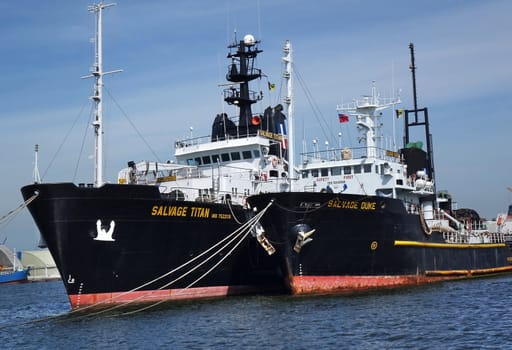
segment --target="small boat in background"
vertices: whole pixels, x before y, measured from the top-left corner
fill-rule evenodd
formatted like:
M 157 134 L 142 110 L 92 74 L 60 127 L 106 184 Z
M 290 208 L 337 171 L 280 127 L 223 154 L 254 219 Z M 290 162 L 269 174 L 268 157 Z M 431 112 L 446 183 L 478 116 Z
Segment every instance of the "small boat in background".
M 9 249 L 6 245 L 2 244 L 0 247 L 0 284 L 11 283 L 23 283 L 28 281 L 29 268 L 24 268 L 16 253 Z

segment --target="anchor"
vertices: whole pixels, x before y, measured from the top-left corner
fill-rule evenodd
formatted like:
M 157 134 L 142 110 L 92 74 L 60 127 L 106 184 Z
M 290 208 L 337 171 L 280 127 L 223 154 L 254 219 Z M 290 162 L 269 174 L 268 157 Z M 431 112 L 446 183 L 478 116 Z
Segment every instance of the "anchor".
M 297 234 L 297 238 L 293 250 L 299 254 L 303 246 L 307 244 L 313 240 L 313 239 L 309 237 L 316 231 L 316 229 L 312 229 L 312 230 L 305 232 L 300 230 Z

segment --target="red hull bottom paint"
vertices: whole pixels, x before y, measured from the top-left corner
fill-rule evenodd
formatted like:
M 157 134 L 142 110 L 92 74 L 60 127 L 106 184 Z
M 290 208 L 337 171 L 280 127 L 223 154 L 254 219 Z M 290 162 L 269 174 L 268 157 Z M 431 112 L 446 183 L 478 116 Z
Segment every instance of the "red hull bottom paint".
M 226 286 L 217 286 L 211 287 L 163 290 L 151 290 L 124 292 L 87 294 L 75 295 L 69 295 L 70 304 L 74 309 L 82 307 L 96 306 L 129 303 L 146 303 L 163 301 L 182 300 L 221 297 L 232 295 L 239 295 L 246 294 L 260 290 L 249 286 L 238 286 L 234 287 Z
M 453 273 L 438 271 L 435 272 L 431 271 L 429 275 L 370 276 L 292 276 L 290 279 L 290 286 L 291 294 L 295 295 L 349 293 L 395 288 L 450 280 L 470 278 L 476 276 L 494 275 L 501 273 L 512 272 L 512 266 L 508 266 L 503 268 L 489 269 L 486 272 L 477 270 L 465 270 L 464 275 L 458 270 Z

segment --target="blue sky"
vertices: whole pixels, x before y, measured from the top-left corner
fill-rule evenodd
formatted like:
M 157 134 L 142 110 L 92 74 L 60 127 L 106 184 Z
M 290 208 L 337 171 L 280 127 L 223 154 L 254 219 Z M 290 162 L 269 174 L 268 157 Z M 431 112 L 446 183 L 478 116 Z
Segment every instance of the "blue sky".
M 412 108 L 412 86 L 409 68 L 409 42 L 415 44 L 419 107 L 429 106 L 438 189 L 448 189 L 460 207 L 475 208 L 483 217 L 492 218 L 512 201 L 508 186 L 512 186 L 510 146 L 512 100 L 510 94 L 512 45 L 510 41 L 512 2 L 443 0 L 425 1 L 387 1 L 339 0 L 311 2 L 302 0 L 218 1 L 138 1 L 118 0 L 116 6 L 104 12 L 104 70 L 124 69 L 123 73 L 105 76 L 105 178 L 115 183 L 118 170 L 130 160 L 172 160 L 174 140 L 188 136 L 192 125 L 195 137 L 210 134 L 213 117 L 223 109 L 222 92 L 217 84 L 224 82 L 227 47 L 236 31 L 239 39 L 249 32 L 262 41 L 260 46 L 264 51 L 258 62 L 271 81 L 280 84 L 282 47 L 286 38 L 292 41 L 296 70 L 314 99 L 314 110 L 296 79 L 295 113 L 298 135 L 304 135 L 308 148 L 313 138 L 332 141 L 319 126 L 318 117 L 335 134 L 342 132 L 344 145 L 355 146 L 356 132 L 352 123 L 342 126 L 337 122 L 336 105 L 370 92 L 371 81 L 375 80 L 379 91 L 386 96 L 401 88 L 402 108 Z M 1 180 L 0 216 L 22 203 L 19 188 L 32 181 L 34 143 L 40 145 L 39 170 L 45 182 L 93 182 L 92 131 L 89 125 L 92 80 L 83 80 L 93 63 L 94 16 L 86 11 L 92 1 L 30 1 L 0 2 L 0 33 L 2 78 L 0 88 L 0 137 L 2 173 Z M 18 249 L 34 249 L 39 233 L 25 210 L 8 224 L 0 226 L 0 241 L 7 237 L 7 244 Z M 279 92 L 267 93 L 264 80 L 253 89 L 264 89 L 267 105 L 281 102 Z M 388 113 L 383 121 L 389 125 L 392 117 Z

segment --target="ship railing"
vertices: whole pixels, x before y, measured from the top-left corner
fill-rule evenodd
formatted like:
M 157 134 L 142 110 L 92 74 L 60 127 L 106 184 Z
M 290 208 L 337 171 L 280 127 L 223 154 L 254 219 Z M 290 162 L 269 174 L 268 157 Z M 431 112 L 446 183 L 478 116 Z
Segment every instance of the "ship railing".
M 443 238 L 447 243 L 470 244 L 487 244 L 506 243 L 505 235 L 501 233 L 496 232 L 482 231 L 479 232 L 475 231 L 469 232 L 465 230 L 463 231 L 443 231 Z
M 135 173 L 135 181 L 132 183 L 141 184 L 152 185 L 158 183 L 172 181 L 176 181 L 182 179 L 189 179 L 206 177 L 203 173 L 198 167 L 188 166 L 182 166 L 184 167 L 175 168 L 171 170 L 162 170 L 154 171 L 156 170 L 145 171 L 137 170 Z
M 396 104 L 400 103 L 400 99 L 393 97 L 383 97 L 377 95 L 373 96 L 363 96 L 354 100 L 353 102 L 343 103 L 345 104 L 340 104 L 336 106 L 336 110 L 341 111 L 349 111 L 354 114 L 358 109 L 370 107 L 377 107 L 389 105 Z
M 261 76 L 262 72 L 261 69 L 255 68 L 246 68 L 246 72 L 245 74 L 241 74 L 240 72 L 240 68 L 238 64 L 230 64 L 228 67 L 228 72 L 226 75 L 226 80 L 233 82 L 233 85 L 244 81 L 244 79 L 248 79 L 251 80 Z
M 332 148 L 324 150 L 317 150 L 310 152 L 301 153 L 301 157 L 304 164 L 321 161 L 337 161 L 368 158 L 372 156 L 378 159 L 384 159 L 382 160 L 397 162 L 400 158 L 400 153 L 377 147 L 363 147 L 351 148 L 345 147 L 343 148 Z
M 224 100 L 231 104 L 237 104 L 237 100 L 238 101 L 245 99 L 241 97 L 240 90 L 237 89 L 233 87 L 223 90 Z M 253 102 L 254 102 L 258 101 L 262 99 L 262 92 L 248 91 L 248 96 L 247 100 Z
M 242 128 L 236 124 L 236 129 L 225 129 L 225 136 L 218 136 L 213 139 L 211 135 L 196 137 L 192 137 L 184 139 L 178 139 L 175 143 L 175 149 L 180 149 L 209 143 L 214 142 L 221 141 L 244 138 L 252 137 L 260 135 L 261 130 L 252 131 L 252 129 L 248 127 Z M 227 118 L 234 121 L 238 121 L 238 116 Z M 263 115 L 261 114 L 255 113 L 254 115 Z
M 483 231 L 487 230 L 487 226 L 486 222 L 479 220 L 463 220 L 464 227 L 470 232 L 474 230 L 479 231 Z
M 166 193 L 161 193 L 162 198 L 164 198 L 181 201 L 182 200 L 201 202 L 218 203 L 226 203 L 229 201 L 234 204 L 245 205 L 245 199 L 250 195 L 246 192 L 238 192 L 236 188 L 231 191 L 219 191 L 212 188 L 184 187 L 180 186 L 166 188 Z
M 159 171 L 155 174 L 154 172 L 142 173 L 137 172 L 137 183 L 146 184 L 152 184 L 177 181 L 187 179 L 195 179 L 208 178 L 217 179 L 222 176 L 218 172 L 228 171 L 231 177 L 236 176 L 240 179 L 245 179 L 249 182 L 256 178 L 256 173 L 254 170 L 245 168 L 230 166 L 225 164 L 219 167 L 218 165 L 196 167 L 198 166 L 184 166 L 184 167 L 171 170 L 167 170 Z

